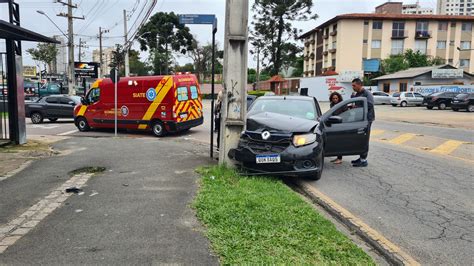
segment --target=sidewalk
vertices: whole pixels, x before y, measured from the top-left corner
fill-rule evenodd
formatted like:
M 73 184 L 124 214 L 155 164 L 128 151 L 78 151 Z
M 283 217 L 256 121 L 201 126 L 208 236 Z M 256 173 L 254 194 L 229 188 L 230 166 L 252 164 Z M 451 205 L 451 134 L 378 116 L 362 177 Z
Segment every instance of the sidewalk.
M 208 241 L 203 234 L 203 230 L 190 206 L 197 189 L 197 174 L 193 171 L 197 166 L 209 164 L 206 145 L 197 144 L 193 142 L 168 139 L 146 138 L 135 139 L 129 138 L 70 138 L 51 145 L 59 155 L 35 161 L 19 173 L 0 182 L 0 229 L 40 201 L 48 197 L 51 192 L 65 184 L 71 177 L 70 171 L 89 166 L 98 166 L 106 168 L 105 172 L 92 176 L 82 188 L 84 193 L 72 195 L 26 234 L 0 254 L 0 264 L 98 264 L 188 264 L 211 265 L 218 264 L 218 258 L 211 254 Z

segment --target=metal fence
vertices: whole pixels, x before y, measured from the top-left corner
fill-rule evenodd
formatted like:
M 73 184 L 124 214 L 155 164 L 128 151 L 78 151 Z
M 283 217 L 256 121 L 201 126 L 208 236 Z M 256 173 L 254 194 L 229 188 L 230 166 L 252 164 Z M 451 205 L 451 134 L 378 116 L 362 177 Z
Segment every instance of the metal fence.
M 8 103 L 7 92 L 8 94 L 7 85 L 7 81 L 6 77 L 7 77 L 6 53 L 0 53 L 0 140 L 9 140 L 9 134 L 8 111 Z

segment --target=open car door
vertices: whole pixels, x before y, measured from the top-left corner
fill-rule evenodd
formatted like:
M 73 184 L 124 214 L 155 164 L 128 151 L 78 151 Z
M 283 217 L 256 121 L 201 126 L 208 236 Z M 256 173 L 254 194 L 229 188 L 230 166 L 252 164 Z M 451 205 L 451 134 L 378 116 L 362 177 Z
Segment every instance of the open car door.
M 367 119 L 368 106 L 366 97 L 359 97 L 346 100 L 336 105 L 324 114 L 322 115 L 320 120 L 324 141 L 324 152 L 325 156 L 350 155 L 358 155 L 367 151 L 369 143 L 369 123 Z

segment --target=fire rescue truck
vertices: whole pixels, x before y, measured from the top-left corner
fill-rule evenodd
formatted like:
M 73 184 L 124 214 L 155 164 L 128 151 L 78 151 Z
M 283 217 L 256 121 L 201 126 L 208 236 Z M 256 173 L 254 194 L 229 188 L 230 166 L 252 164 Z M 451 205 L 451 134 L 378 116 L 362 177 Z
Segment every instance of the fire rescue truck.
M 128 129 L 151 130 L 154 135 L 160 137 L 169 132 L 177 132 L 186 130 L 203 124 L 203 109 L 200 88 L 195 75 L 191 74 L 177 74 L 179 75 L 157 76 L 129 77 L 121 78 L 117 85 L 117 122 L 118 128 Z M 114 128 L 115 122 L 114 84 L 111 79 L 97 79 L 79 105 L 75 106 L 74 114 L 75 124 L 80 131 L 86 131 L 92 128 Z

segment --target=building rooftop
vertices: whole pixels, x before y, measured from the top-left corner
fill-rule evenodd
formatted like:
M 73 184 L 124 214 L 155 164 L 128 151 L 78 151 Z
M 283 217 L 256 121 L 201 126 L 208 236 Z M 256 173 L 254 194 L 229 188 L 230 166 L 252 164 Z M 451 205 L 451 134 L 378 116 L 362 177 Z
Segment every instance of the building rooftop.
M 421 14 L 388 14 L 366 13 L 351 13 L 349 14 L 345 14 L 339 15 L 327 21 L 313 29 L 299 36 L 299 38 L 304 38 L 316 31 L 325 28 L 325 27 L 343 19 L 361 19 L 374 20 L 372 19 L 381 20 L 422 20 L 451 21 L 460 21 L 473 22 L 473 16 L 461 15 L 443 15 Z
M 430 66 L 426 67 L 421 67 L 411 68 L 386 75 L 378 77 L 373 79 L 375 81 L 381 80 L 400 79 L 409 78 L 413 78 L 429 73 L 434 69 L 446 68 L 449 69 L 455 69 L 455 67 L 451 65 L 447 64 L 443 64 L 445 65 Z M 473 76 L 466 72 L 465 72 L 468 76 Z

